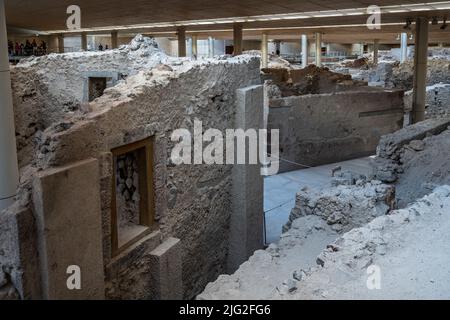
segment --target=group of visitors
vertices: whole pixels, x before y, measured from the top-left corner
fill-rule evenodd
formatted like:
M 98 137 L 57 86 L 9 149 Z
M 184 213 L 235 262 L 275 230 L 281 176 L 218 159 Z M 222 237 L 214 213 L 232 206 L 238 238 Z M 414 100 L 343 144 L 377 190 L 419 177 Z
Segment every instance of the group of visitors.
M 41 56 L 46 54 L 47 52 L 47 45 L 45 41 L 40 41 L 42 42 L 38 45 L 36 39 L 31 40 L 33 41 L 26 40 L 25 44 L 23 43 L 8 41 L 8 52 L 10 56 L 33 56 L 31 55 L 37 56 Z
M 107 44 L 104 48 L 102 44 L 100 44 L 98 48 L 98 52 L 99 51 L 109 50 L 109 46 Z

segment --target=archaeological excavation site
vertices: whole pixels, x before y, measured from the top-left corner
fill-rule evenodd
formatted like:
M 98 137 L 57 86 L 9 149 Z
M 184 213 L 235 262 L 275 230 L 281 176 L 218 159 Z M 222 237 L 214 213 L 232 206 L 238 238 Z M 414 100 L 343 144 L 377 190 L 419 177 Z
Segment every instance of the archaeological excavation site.
M 450 1 L 430 2 L 383 0 L 370 5 L 363 1 L 253 1 L 194 1 L 114 0 L 106 1 L 0 0 L 0 300 L 172 300 L 200 305 L 209 301 L 394 300 L 450 300 L 450 26 Z

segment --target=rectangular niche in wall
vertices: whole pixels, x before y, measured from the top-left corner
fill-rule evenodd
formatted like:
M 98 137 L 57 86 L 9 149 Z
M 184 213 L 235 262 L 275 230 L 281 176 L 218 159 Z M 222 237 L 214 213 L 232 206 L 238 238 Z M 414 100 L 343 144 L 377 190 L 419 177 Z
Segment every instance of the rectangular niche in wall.
M 102 96 L 107 87 L 108 81 L 108 78 L 102 77 L 89 77 L 89 102 L 90 102 Z M 110 82 L 112 80 L 110 79 L 109 79 Z
M 153 169 L 153 139 L 149 138 L 132 144 L 117 148 L 112 150 L 113 158 L 113 183 L 111 212 L 112 232 L 112 247 L 113 255 L 116 255 L 154 230 L 156 226 L 154 210 Z

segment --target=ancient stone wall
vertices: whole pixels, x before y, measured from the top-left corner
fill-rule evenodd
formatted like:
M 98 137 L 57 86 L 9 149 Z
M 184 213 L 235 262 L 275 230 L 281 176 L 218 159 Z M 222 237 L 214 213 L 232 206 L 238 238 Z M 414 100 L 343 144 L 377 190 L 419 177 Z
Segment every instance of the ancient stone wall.
M 260 59 L 245 56 L 234 58 L 193 62 L 185 59 L 178 59 L 161 64 L 159 59 L 156 68 L 148 69 L 140 67 L 143 71 L 120 82 L 116 86 L 106 90 L 103 96 L 91 102 L 85 112 L 75 113 L 65 112 L 47 121 L 39 134 L 32 134 L 36 150 L 23 164 L 31 164 L 39 171 L 62 167 L 91 158 L 97 159 L 99 163 L 102 226 L 103 258 L 106 280 L 106 297 L 113 299 L 147 299 L 157 297 L 168 297 L 156 292 L 151 283 L 152 265 L 166 261 L 157 257 L 158 247 L 172 237 L 180 240 L 175 249 L 169 250 L 174 259 L 181 254 L 183 291 L 183 297 L 189 299 L 202 290 L 205 285 L 226 271 L 229 243 L 229 226 L 232 207 L 232 166 L 183 165 L 175 166 L 170 159 L 170 152 L 175 144 L 170 138 L 173 131 L 182 127 L 192 131 L 194 119 L 202 121 L 203 127 L 222 130 L 235 128 L 236 96 L 237 89 L 260 84 Z M 113 159 L 112 150 L 150 137 L 154 140 L 153 167 L 154 179 L 155 231 L 117 255 L 113 254 L 111 246 L 111 207 L 113 175 Z M 41 104 L 47 97 L 53 101 L 55 108 L 63 108 L 67 97 L 59 101 L 50 91 L 48 81 L 40 78 L 33 83 L 47 87 L 41 91 L 32 93 L 33 105 L 48 108 L 49 104 Z M 75 64 L 82 64 L 90 58 L 77 56 L 65 66 L 61 66 L 68 75 Z M 54 88 L 54 94 L 62 95 L 65 87 L 80 87 L 60 78 L 59 89 Z M 49 56 L 55 68 L 66 60 L 71 60 L 70 55 Z M 18 117 L 17 128 L 28 127 L 31 120 Z M 119 50 L 119 59 L 114 62 L 119 67 L 127 55 Z M 74 97 L 80 97 L 79 92 L 67 94 L 70 101 L 75 101 Z M 16 105 L 17 113 L 23 111 L 24 104 Z M 27 76 L 23 73 L 15 82 Z M 39 67 L 28 66 L 38 71 Z M 15 97 L 20 100 L 23 96 Z
M 372 89 L 367 87 L 367 82 L 352 80 L 352 76 L 348 74 L 337 73 L 332 71 L 325 67 L 318 67 L 314 65 L 310 65 L 302 69 L 276 68 L 270 68 L 262 69 L 263 73 L 263 79 L 268 80 L 272 88 L 269 92 L 269 98 L 277 98 L 302 95 L 332 93 L 346 91 L 359 91 L 357 90 L 367 91 Z
M 100 52 L 85 52 L 61 54 L 51 54 L 47 56 L 24 59 L 16 66 L 11 68 L 11 75 L 13 94 L 13 103 L 15 112 L 17 139 L 20 166 L 24 166 L 32 161 L 34 138 L 40 134 L 51 125 L 60 122 L 66 117 L 85 113 L 89 111 L 87 106 L 89 89 L 89 77 L 100 78 L 106 78 L 108 87 L 112 86 L 120 80 L 141 70 L 151 69 L 160 63 L 164 63 L 168 58 L 162 51 L 158 49 L 155 41 L 138 35 L 128 46 L 124 46 L 119 49 Z
M 311 166 L 332 163 L 374 154 L 377 146 L 382 135 L 396 131 L 402 127 L 404 114 L 403 105 L 403 92 L 399 91 L 368 90 L 370 91 L 345 92 L 330 94 L 295 96 L 270 100 L 269 129 L 280 129 L 280 157 L 280 172 L 305 168 L 297 164 Z

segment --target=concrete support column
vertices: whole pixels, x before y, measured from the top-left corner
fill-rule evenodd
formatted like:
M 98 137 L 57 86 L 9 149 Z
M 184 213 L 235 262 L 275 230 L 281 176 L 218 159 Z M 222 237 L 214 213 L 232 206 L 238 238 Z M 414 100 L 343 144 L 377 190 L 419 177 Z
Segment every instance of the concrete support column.
M 16 146 L 14 117 L 12 99 L 12 95 L 8 54 L 7 49 L 7 37 L 4 4 L 4 0 L 0 0 L 0 211 L 10 206 L 13 202 L 13 198 L 16 194 L 19 179 L 18 166 Z
M 57 53 L 59 52 L 58 47 L 58 40 L 57 36 L 53 35 L 49 35 L 48 38 L 48 44 L 47 53 Z
M 112 31 L 111 34 L 111 49 L 117 49 L 118 47 L 118 32 L 116 31 Z
M 429 20 L 425 17 L 418 17 L 416 21 L 415 53 L 414 60 L 414 79 L 413 94 L 412 119 L 412 123 L 416 123 L 425 120 L 426 88 L 427 71 L 428 51 L 428 40 Z
M 379 41 L 377 38 L 375 41 L 374 39 L 373 50 L 373 63 L 375 66 L 378 65 L 378 61 L 379 45 Z
M 241 55 L 243 50 L 243 25 L 239 23 L 235 23 L 233 26 L 233 30 L 234 48 L 234 55 Z
M 263 68 L 267 68 L 268 66 L 268 35 L 267 33 L 263 33 L 262 35 L 261 52 L 261 67 Z
M 309 56 L 308 47 L 308 42 L 307 35 L 303 34 L 301 38 L 301 42 L 302 60 L 302 67 L 305 68 L 307 67 L 308 63 L 308 54 Z
M 322 65 L 322 53 L 321 49 L 322 43 L 322 33 L 316 33 L 315 36 L 316 37 L 315 42 L 315 48 L 316 52 L 315 57 L 315 62 L 316 66 L 321 67 Z
M 58 49 L 58 53 L 64 53 L 65 51 L 64 36 L 63 34 L 59 34 L 57 37 Z
M 89 50 L 88 49 L 87 33 L 82 33 L 81 36 L 81 49 L 85 51 Z
M 186 31 L 185 27 L 179 27 L 177 32 L 178 38 L 178 56 L 181 57 L 186 57 Z
M 401 55 L 400 62 L 403 63 L 407 60 L 408 39 L 408 34 L 406 33 L 402 33 L 401 36 Z
M 198 55 L 198 37 L 195 35 L 193 35 L 191 39 L 192 41 L 192 57 L 196 59 L 197 59 Z
M 230 221 L 230 240 L 228 258 L 228 270 L 231 274 L 236 271 L 242 263 L 246 261 L 255 251 L 263 248 L 264 244 L 264 219 L 263 196 L 264 190 L 260 164 L 249 164 L 248 157 L 247 158 L 246 164 L 237 164 L 233 166 L 232 173 L 232 211 Z M 237 90 L 236 124 L 235 129 L 242 129 L 245 131 L 252 129 L 257 131 L 264 128 L 264 93 L 263 86 L 259 85 Z M 245 150 L 250 150 L 250 146 L 251 142 L 247 140 Z M 231 140 L 226 143 L 234 143 L 235 139 Z
M 214 38 L 210 36 L 209 38 L 208 36 L 208 54 L 209 58 L 213 58 L 215 53 L 214 50 Z

